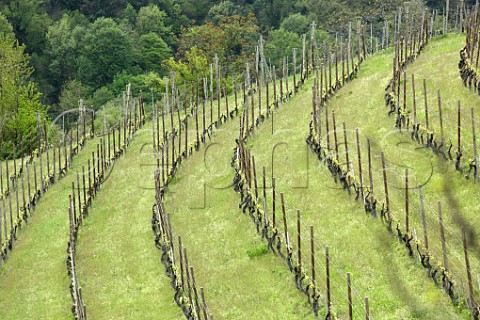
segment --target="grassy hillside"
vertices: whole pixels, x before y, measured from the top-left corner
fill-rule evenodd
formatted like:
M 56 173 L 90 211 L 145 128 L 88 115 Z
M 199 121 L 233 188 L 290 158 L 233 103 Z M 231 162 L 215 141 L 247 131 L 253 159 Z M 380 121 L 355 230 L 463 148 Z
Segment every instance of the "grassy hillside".
M 478 244 L 477 239 L 479 219 L 475 213 L 480 209 L 480 203 L 477 196 L 477 186 L 459 174 L 451 163 L 441 160 L 429 150 L 422 147 L 410 139 L 410 134 L 401 134 L 394 128 L 395 120 L 387 116 L 387 110 L 383 105 L 383 91 L 390 77 L 391 56 L 378 55 L 373 57 L 364 64 L 359 75 L 359 81 L 351 82 L 329 105 L 329 109 L 334 109 L 339 122 L 345 121 L 349 130 L 358 127 L 364 137 L 368 137 L 372 140 L 373 168 L 377 173 L 374 177 L 374 184 L 383 191 L 383 182 L 380 171 L 381 165 L 379 156 L 382 149 L 385 153 L 389 168 L 389 179 L 394 191 L 391 198 L 394 215 L 404 224 L 405 217 L 403 192 L 405 167 L 409 169 L 411 186 L 423 185 L 425 199 L 430 248 L 431 253 L 440 261 L 443 257 L 438 226 L 437 200 L 441 202 L 446 229 L 447 252 L 450 259 L 450 268 L 455 275 L 459 286 L 466 285 L 466 276 L 461 238 L 461 226 L 466 227 L 469 240 L 472 273 L 476 274 L 480 269 Z M 428 81 L 443 79 L 442 87 L 445 91 L 442 95 L 446 101 L 455 101 L 460 98 L 465 99 L 471 104 L 478 102 L 480 98 L 462 85 L 457 66 L 457 54 L 463 45 L 464 37 L 460 35 L 449 35 L 431 42 L 417 62 L 408 67 L 419 75 L 424 75 Z M 419 240 L 423 238 L 418 191 L 412 188 L 410 205 L 413 212 L 410 216 L 411 230 L 417 230 Z M 417 104 L 422 105 L 422 101 L 419 97 Z M 350 141 L 354 141 L 353 134 L 350 134 Z M 353 152 L 352 158 L 356 159 L 356 152 Z
M 78 247 L 78 257 L 77 262 L 80 282 L 82 286 L 89 317 L 96 319 L 151 319 L 155 318 L 170 319 L 181 318 L 181 312 L 173 300 L 173 293 L 159 258 L 158 251 L 154 245 L 150 222 L 153 186 L 152 166 L 155 162 L 151 148 L 151 131 L 147 126 L 136 134 L 126 154 L 116 162 L 110 174 L 101 188 L 99 195 L 93 202 L 93 206 L 85 223 L 80 229 Z
M 7 262 L 0 270 L 0 318 L 5 319 L 47 318 L 54 319 L 64 319 L 70 317 L 70 310 L 71 300 L 68 289 L 70 283 L 67 274 L 65 261 L 69 230 L 68 215 L 69 195 L 71 191 L 71 182 L 76 179 L 75 172 L 85 165 L 88 157 L 94 149 L 94 141 L 88 141 L 84 150 L 73 160 L 73 165 L 67 176 L 53 186 L 42 198 L 36 209 L 26 225 L 21 231 Z
M 329 246 L 331 257 L 332 299 L 335 311 L 340 318 L 348 318 L 346 272 L 352 272 L 355 318 L 364 318 L 363 298 L 369 296 L 371 315 L 377 319 L 457 319 L 462 317 L 445 294 L 426 275 L 417 258 L 408 257 L 403 245 L 386 231 L 380 220 L 365 214 L 362 203 L 335 184 L 328 170 L 307 148 L 306 144 L 312 107 L 312 77 L 297 95 L 284 104 L 256 130 L 248 145 L 255 157 L 258 177 L 265 165 L 267 173 L 267 208 L 271 208 L 271 176 L 276 178 L 277 191 L 285 193 L 288 222 L 292 239 L 296 237 L 296 210 L 301 209 L 304 233 L 311 224 L 315 229 L 318 281 L 323 286 L 325 281 L 324 247 Z M 238 132 L 238 118 L 221 126 L 206 145 L 182 163 L 177 174 L 169 185 L 165 198 L 165 207 L 170 214 L 175 237 L 181 236 L 199 287 L 204 287 L 208 308 L 218 319 L 308 319 L 314 317 L 304 295 L 296 289 L 292 275 L 282 259 L 267 251 L 250 218 L 238 209 L 239 197 L 232 188 L 234 172 L 230 165 Z M 153 173 L 156 162 L 152 149 L 152 132 L 147 124 L 134 138 L 126 154 L 115 163 L 79 233 L 77 265 L 89 316 L 96 319 L 129 319 L 146 318 L 175 319 L 184 317 L 173 301 L 173 294 L 151 231 L 151 207 L 154 201 Z M 381 174 L 380 151 L 384 151 L 388 165 L 392 214 L 404 224 L 404 170 L 408 167 L 412 186 L 423 184 L 432 254 L 441 261 L 436 202 L 442 201 L 450 266 L 459 285 L 465 284 L 460 228 L 466 221 L 471 236 L 478 233 L 480 201 L 476 195 L 476 185 L 456 172 L 452 166 L 411 140 L 409 134 L 397 132 L 384 104 L 384 89 L 391 76 L 392 50 L 371 56 L 364 62 L 356 79 L 342 88 L 328 104 L 329 116 L 334 109 L 339 129 L 345 121 L 350 146 L 349 157 L 356 172 L 357 164 L 354 129 L 360 128 L 364 174 L 366 170 L 366 136 L 372 143 L 374 191 L 383 195 L 383 182 Z M 75 170 L 81 169 L 95 144 L 91 141 L 75 160 L 68 176 L 55 185 L 44 197 L 20 236 L 8 261 L 0 270 L 0 319 L 65 319 L 71 317 L 67 275 L 65 263 L 68 234 L 68 197 Z M 465 100 L 465 105 L 476 105 L 480 98 L 462 85 L 458 72 L 458 53 L 465 39 L 460 34 L 434 39 L 408 71 L 414 70 L 419 83 L 426 78 L 430 97 L 440 88 L 447 110 L 454 111 L 457 99 Z M 410 190 L 411 202 L 410 224 L 419 239 L 423 238 L 417 189 Z M 480 253 L 475 239 L 470 238 L 471 268 L 475 275 L 480 272 Z M 195 133 L 192 118 L 189 123 L 188 142 L 194 142 Z M 340 145 L 340 162 L 345 163 L 345 147 Z M 424 104 L 421 95 L 417 93 L 417 106 Z M 343 132 L 338 130 L 339 141 L 343 141 Z
M 275 114 L 273 121 L 269 120 L 249 142 L 258 167 L 265 166 L 270 177 L 272 171 L 276 179 L 277 189 L 284 192 L 291 223 L 289 230 L 296 230 L 295 219 L 296 209 L 301 209 L 304 224 L 315 226 L 318 252 L 322 254 L 325 246 L 329 246 L 334 265 L 331 277 L 334 284 L 332 296 L 337 314 L 342 317 L 348 317 L 346 298 L 346 273 L 351 272 L 355 289 L 357 294 L 354 298 L 354 310 L 357 318 L 364 314 L 363 297 L 368 295 L 370 302 L 370 310 L 373 317 L 380 319 L 439 319 L 446 315 L 450 319 L 458 318 L 446 296 L 431 283 L 417 263 L 406 256 L 404 248 L 396 242 L 395 238 L 388 235 L 379 221 L 366 214 L 361 201 L 355 202 L 353 197 L 342 191 L 340 184 L 335 184 L 328 169 L 310 153 L 305 142 L 310 121 L 311 95 L 308 84 L 303 91 Z M 366 61 L 362 68 L 368 68 L 375 59 L 391 59 L 391 54 L 382 54 Z M 324 263 L 320 258 L 321 263 L 318 267 L 322 281 L 326 281 L 323 273 Z M 360 75 L 349 87 L 366 80 Z M 379 71 L 368 73 L 375 77 Z M 340 95 L 345 92 L 346 88 L 339 91 Z M 297 237 L 294 231 L 292 237 Z M 268 205 L 271 209 L 271 200 Z

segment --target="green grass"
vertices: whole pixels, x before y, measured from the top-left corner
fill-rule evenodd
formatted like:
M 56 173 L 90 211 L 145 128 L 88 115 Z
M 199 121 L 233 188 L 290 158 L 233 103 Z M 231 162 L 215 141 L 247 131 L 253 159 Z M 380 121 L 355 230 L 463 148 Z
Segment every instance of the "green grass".
M 246 252 L 249 257 L 253 259 L 254 258 L 264 255 L 268 253 L 268 246 L 267 244 L 263 244 L 251 249 L 248 249 Z
M 154 245 L 154 238 L 151 228 L 151 212 L 153 188 L 153 167 L 156 163 L 151 148 L 151 130 L 144 128 L 136 134 L 126 154 L 116 162 L 112 172 L 102 186 L 99 194 L 94 201 L 85 225 L 80 228 L 79 239 L 77 247 L 77 270 L 89 316 L 94 319 L 182 319 L 182 313 L 173 300 L 173 291 L 160 260 L 159 252 Z
M 238 208 L 239 196 L 230 188 L 233 174 L 230 164 L 235 139 L 238 133 L 237 119 L 224 125 L 215 135 L 211 143 L 182 165 L 175 182 L 170 185 L 166 195 L 165 206 L 172 215 L 171 219 L 175 234 L 182 236 L 182 241 L 188 252 L 190 265 L 194 266 L 197 285 L 204 287 L 208 306 L 214 316 L 223 319 L 297 319 L 313 317 L 304 298 L 295 288 L 292 277 L 283 261 L 271 254 L 264 254 L 264 245 L 249 217 L 243 214 Z
M 404 248 L 397 244 L 395 238 L 389 236 L 380 222 L 365 214 L 360 202 L 355 202 L 353 197 L 342 191 L 340 186 L 334 183 L 329 171 L 307 149 L 305 139 L 308 134 L 308 130 L 311 95 L 307 88 L 300 95 L 277 112 L 273 118 L 273 133 L 271 119 L 256 132 L 256 136 L 249 141 L 256 160 L 258 173 L 264 165 L 270 180 L 272 169 L 276 178 L 277 191 L 284 192 L 289 220 L 290 237 L 295 247 L 297 243 L 296 220 L 296 208 L 301 210 L 303 223 L 302 232 L 303 260 L 307 270 L 310 270 L 308 225 L 314 225 L 317 251 L 316 266 L 317 274 L 325 296 L 324 254 L 325 246 L 329 246 L 333 266 L 331 267 L 332 299 L 337 314 L 343 318 L 348 316 L 346 296 L 346 273 L 351 271 L 354 287 L 358 294 L 354 295 L 355 318 L 363 317 L 363 297 L 369 296 L 371 316 L 380 319 L 424 319 L 459 318 L 448 299 L 425 275 L 419 263 L 407 257 Z M 267 194 L 269 211 L 271 212 L 271 183 L 266 183 L 269 189 Z M 364 82 L 361 76 L 350 85 Z M 340 90 L 339 95 L 348 93 L 348 88 Z M 375 56 L 366 62 L 366 69 L 370 61 L 375 62 Z
M 71 191 L 71 181 L 76 181 L 75 170 L 81 170 L 94 149 L 97 140 L 87 142 L 86 147 L 74 160 L 73 166 L 66 177 L 54 185 L 43 197 L 29 222 L 21 232 L 7 263 L 0 269 L 0 319 L 25 319 L 31 317 L 37 319 L 71 319 L 71 300 L 68 287 L 70 283 L 65 264 L 68 235 L 68 196 Z M 89 316 L 105 320 L 113 314 L 118 314 L 115 318 L 130 317 L 140 313 L 149 317 L 153 311 L 167 319 L 178 318 L 179 314 L 174 302 L 168 279 L 163 272 L 163 267 L 158 258 L 158 253 L 153 244 L 153 235 L 150 231 L 150 200 L 146 196 L 143 204 L 147 211 L 137 211 L 140 201 L 127 203 L 131 206 L 123 206 L 124 211 L 119 210 L 119 201 L 111 202 L 112 208 L 105 205 L 110 213 L 126 213 L 125 218 L 130 219 L 129 212 L 137 212 L 140 217 L 145 217 L 145 224 L 136 223 L 137 229 L 132 229 L 130 221 L 125 229 L 133 234 L 127 238 L 122 234 L 126 227 L 118 228 L 117 237 L 129 243 L 118 243 L 122 248 L 123 256 L 117 256 L 118 260 L 103 260 L 104 264 L 99 264 L 101 273 L 120 281 L 114 286 L 111 278 L 91 291 L 101 297 L 102 289 L 109 293 L 107 304 L 110 310 L 97 309 L 102 314 L 97 317 L 96 299 L 89 299 L 88 282 L 82 279 L 83 274 L 79 275 L 80 283 L 84 286 Z M 131 194 L 138 189 L 125 187 L 132 181 L 121 180 L 122 185 L 115 185 L 115 177 L 122 177 L 129 170 L 116 170 L 117 163 L 102 188 L 98 201 L 110 199 L 100 196 L 109 189 L 114 194 L 122 195 L 121 191 Z M 126 156 L 137 155 L 143 160 L 146 152 L 151 158 L 151 150 L 139 151 L 147 139 L 150 144 L 151 135 L 145 136 L 151 131 L 147 130 L 133 143 Z M 141 170 L 142 179 L 130 179 L 140 183 L 146 180 L 142 175 L 149 171 L 148 163 L 146 168 L 140 160 L 138 165 L 131 168 Z M 83 227 L 89 230 L 93 229 L 96 210 L 92 210 Z M 116 241 L 101 242 L 96 239 L 91 242 L 109 248 Z M 77 250 L 80 255 L 84 243 L 80 234 Z M 129 162 L 122 159 L 124 167 L 130 168 Z M 119 292 L 124 292 L 126 300 L 121 299 Z M 104 250 L 100 253 L 112 253 L 113 250 Z M 120 199 L 125 201 L 129 198 L 123 195 Z M 102 240 L 100 231 L 98 238 Z M 143 187 L 149 187 L 147 182 Z
M 0 270 L 0 319 L 66 319 L 71 318 L 71 300 L 68 287 L 70 283 L 67 273 L 65 261 L 69 230 L 68 219 L 68 196 L 71 191 L 71 183 L 74 179 L 76 170 L 81 169 L 81 165 L 85 164 L 90 153 L 94 146 L 93 141 L 88 141 L 84 150 L 73 160 L 73 167 L 65 178 L 55 184 L 42 198 L 32 216 L 19 233 L 19 238 L 9 255 L 8 260 Z
M 257 174 L 264 165 L 277 179 L 277 190 L 285 192 L 290 236 L 295 247 L 295 211 L 298 207 L 302 212 L 304 239 L 309 225 L 315 226 L 318 283 L 325 283 L 323 249 L 328 244 L 332 260 L 332 297 L 336 313 L 346 319 L 346 272 L 351 272 L 353 277 L 355 318 L 363 318 L 363 297 L 369 296 L 371 315 L 377 319 L 455 319 L 461 317 L 442 290 L 434 286 L 417 260 L 406 257 L 405 248 L 386 232 L 379 220 L 366 215 L 361 205 L 335 185 L 327 169 L 316 160 L 305 144 L 311 108 L 311 79 L 303 89 L 260 127 L 249 142 L 257 161 Z M 239 196 L 231 188 L 233 173 L 230 163 L 238 131 L 238 118 L 222 126 L 207 145 L 182 164 L 178 173 L 169 185 L 165 205 L 171 215 L 175 236 L 181 235 L 195 273 L 197 284 L 205 288 L 207 304 L 217 319 L 293 319 L 314 318 L 305 297 L 296 289 L 285 262 L 267 251 L 251 220 L 238 209 Z M 154 158 L 151 151 L 152 132 L 146 127 L 136 135 L 126 155 L 117 161 L 80 230 L 77 265 L 89 316 L 96 319 L 175 319 L 183 317 L 173 301 L 173 294 L 151 231 L 151 206 L 154 200 L 153 180 Z M 328 109 L 335 109 L 338 127 L 345 120 L 348 130 L 359 127 L 362 137 L 363 159 L 366 159 L 365 136 L 372 140 L 375 191 L 380 199 L 384 197 L 379 157 L 380 151 L 385 151 L 388 164 L 392 212 L 398 220 L 403 221 L 403 170 L 409 166 L 412 186 L 424 182 L 431 250 L 438 260 L 441 256 L 435 207 L 437 199 L 442 201 L 447 229 L 447 243 L 452 271 L 461 279 L 465 279 L 458 217 L 462 217 L 478 232 L 480 206 L 475 185 L 454 171 L 451 163 L 442 163 L 428 150 L 420 149 L 407 135 L 398 133 L 394 127 L 394 119 L 387 116 L 383 101 L 384 89 L 391 76 L 392 50 L 372 56 L 365 61 L 356 80 L 346 86 L 329 102 Z M 56 185 L 44 197 L 20 236 L 9 258 L 0 271 L 0 319 L 71 319 L 69 290 L 65 263 L 68 234 L 68 196 L 74 170 Z M 418 89 L 422 78 L 427 78 L 430 97 L 440 88 L 444 100 L 446 119 L 451 120 L 457 99 L 462 99 L 465 106 L 475 105 L 480 97 L 463 87 L 458 72 L 458 52 L 465 42 L 461 35 L 449 35 L 432 41 L 414 65 Z M 422 239 L 418 197 L 411 191 L 411 226 Z M 470 250 L 474 275 L 480 272 L 480 250 Z M 74 162 L 74 169 L 85 163 L 93 144 L 89 141 L 86 149 Z M 350 159 L 356 168 L 354 132 L 349 131 Z M 194 121 L 189 121 L 189 144 L 195 140 Z M 308 241 L 303 246 L 303 259 L 308 267 Z M 417 89 L 417 106 L 423 106 L 423 98 Z M 456 129 L 448 127 L 448 135 Z M 229 97 L 231 110 L 234 98 Z
M 403 176 L 405 168 L 409 168 L 410 186 L 425 184 L 423 189 L 426 200 L 430 250 L 437 262 L 442 260 L 437 214 L 435 210 L 437 201 L 442 203 L 444 220 L 447 227 L 446 241 L 451 270 L 459 280 L 457 284 L 461 287 L 461 281 L 466 284 L 466 275 L 462 248 L 460 227 L 466 224 L 478 235 L 479 219 L 477 213 L 480 207 L 477 195 L 477 186 L 464 178 L 455 171 L 451 163 L 440 161 L 431 151 L 420 148 L 416 142 L 412 142 L 408 134 L 400 134 L 394 127 L 394 119 L 387 116 L 387 110 L 384 106 L 383 99 L 384 89 L 391 76 L 391 54 L 379 54 L 367 60 L 361 69 L 358 80 L 347 85 L 338 96 L 329 103 L 328 108 L 334 109 L 338 123 L 345 121 L 349 130 L 359 128 L 362 136 L 363 168 L 366 173 L 366 145 L 365 137 L 369 137 L 372 142 L 374 177 L 374 185 L 379 198 L 383 199 L 383 179 L 381 175 L 380 151 L 384 150 L 387 160 L 392 212 L 404 227 L 405 212 L 404 207 Z M 462 48 L 462 35 L 450 35 L 431 42 L 414 66 L 416 74 L 430 75 L 429 79 L 443 79 L 445 87 L 449 86 L 476 101 L 480 98 L 475 96 L 468 89 L 463 88 L 456 65 L 458 63 L 457 52 Z M 422 227 L 419 206 L 418 191 L 412 190 L 410 194 L 410 228 L 417 231 L 419 240 L 423 240 Z M 480 269 L 477 243 L 470 237 L 470 249 L 471 267 L 473 274 L 477 274 Z M 348 131 L 350 146 L 350 158 L 357 170 L 356 162 L 357 156 L 354 143 L 354 132 Z M 437 67 L 446 65 L 448 60 L 448 77 L 441 73 L 442 69 L 437 72 Z M 343 145 L 340 149 L 340 162 L 345 162 Z M 446 99 L 458 99 L 458 97 L 449 97 L 446 92 L 441 95 Z M 339 133 L 339 139 L 343 142 L 343 134 Z M 430 62 L 422 64 L 420 58 Z M 364 180 L 368 183 L 368 177 Z

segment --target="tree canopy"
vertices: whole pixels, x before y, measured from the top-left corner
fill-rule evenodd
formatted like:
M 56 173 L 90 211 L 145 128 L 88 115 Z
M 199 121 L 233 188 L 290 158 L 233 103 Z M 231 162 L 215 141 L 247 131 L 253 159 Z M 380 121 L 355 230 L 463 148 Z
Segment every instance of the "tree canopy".
M 40 108 L 41 103 L 50 106 L 50 112 L 60 112 L 81 97 L 88 103 L 98 105 L 120 93 L 125 83 L 132 82 L 144 89 L 151 85 L 155 91 L 165 82 L 162 78 L 175 70 L 180 79 L 193 80 L 206 74 L 216 55 L 229 66 L 225 72 L 232 74 L 243 71 L 245 59 L 254 53 L 261 34 L 265 42 L 265 56 L 277 65 L 292 49 L 301 47 L 301 35 L 309 33 L 312 21 L 317 25 L 317 43 L 328 40 L 328 36 L 347 31 L 348 23 L 359 17 L 379 30 L 385 19 L 392 19 L 397 8 L 404 5 L 403 0 L 362 1 L 358 0 L 126 0 L 5 0 L 0 3 L 0 33 L 4 47 L 15 48 L 18 55 L 23 57 L 22 64 L 25 76 L 22 90 L 30 87 L 29 108 Z M 427 0 L 426 4 L 439 9 L 443 8 L 443 1 Z M 425 4 L 423 0 L 412 0 L 409 5 L 421 7 Z M 455 10 L 459 0 L 450 0 L 450 10 Z M 23 96 L 18 88 L 11 96 Z M 4 128 L 7 121 L 2 118 Z
M 11 155 L 14 145 L 26 144 L 30 144 L 30 138 L 33 137 L 37 127 L 37 113 L 43 119 L 46 114 L 47 108 L 40 103 L 40 94 L 36 89 L 35 85 L 30 79 L 33 69 L 29 65 L 29 57 L 25 52 L 25 46 L 19 44 L 18 41 L 4 35 L 0 35 L 0 157 Z

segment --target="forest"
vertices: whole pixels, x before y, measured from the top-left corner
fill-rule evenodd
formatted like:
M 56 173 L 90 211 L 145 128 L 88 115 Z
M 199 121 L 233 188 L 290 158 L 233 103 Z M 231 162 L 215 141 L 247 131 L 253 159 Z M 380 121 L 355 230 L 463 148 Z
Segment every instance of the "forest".
M 0 67 L 2 95 L 0 95 L 0 159 L 11 155 L 13 146 L 21 143 L 21 139 L 36 128 L 37 114 L 51 119 L 64 112 L 78 107 L 78 100 L 83 99 L 88 106 L 96 111 L 101 109 L 124 90 L 126 84 L 131 83 L 137 92 L 163 92 L 164 77 L 175 71 L 178 81 L 191 81 L 204 77 L 215 57 L 228 63 L 230 76 L 243 67 L 244 61 L 254 50 L 261 34 L 266 43 L 264 52 L 272 64 L 276 64 L 294 47 L 300 48 L 303 34 L 308 34 L 312 21 L 317 25 L 317 43 L 326 43 L 338 34 L 345 34 L 349 22 L 359 18 L 372 26 L 376 32 L 404 1 L 398 0 L 363 1 L 357 0 L 318 1 L 314 0 L 135 0 L 88 0 L 76 1 L 54 0 L 5 0 L 0 5 L 0 43 L 2 63 Z M 415 0 L 409 6 L 423 7 L 427 5 L 442 11 L 444 1 L 423 1 Z M 450 9 L 453 16 L 458 7 L 459 0 L 451 0 Z

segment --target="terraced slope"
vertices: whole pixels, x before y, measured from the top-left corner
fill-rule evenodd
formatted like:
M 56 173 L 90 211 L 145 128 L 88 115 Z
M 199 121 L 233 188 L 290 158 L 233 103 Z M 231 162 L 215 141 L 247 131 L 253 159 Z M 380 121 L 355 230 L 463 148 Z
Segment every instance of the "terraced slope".
M 151 200 L 154 186 L 152 171 L 155 162 L 151 147 L 151 129 L 145 128 L 137 132 L 126 154 L 116 162 L 111 173 L 102 186 L 100 192 L 93 202 L 93 206 L 89 211 L 89 215 L 79 233 L 77 266 L 89 317 L 96 319 L 182 319 L 182 313 L 173 300 L 173 293 L 153 241 L 151 226 Z
M 238 197 L 230 187 L 234 171 L 230 166 L 232 149 L 238 133 L 238 121 L 230 121 L 215 133 L 213 140 L 201 152 L 197 153 L 182 166 L 171 184 L 165 198 L 165 207 L 172 213 L 171 222 L 177 235 L 181 235 L 183 244 L 189 251 L 189 262 L 195 269 L 195 276 L 198 284 L 205 287 L 207 303 L 214 316 L 224 319 L 277 319 L 281 318 L 296 319 L 312 317 L 304 297 L 297 291 L 283 262 L 271 254 L 265 252 L 265 245 L 260 239 L 250 221 L 238 208 Z
M 70 307 L 71 303 L 68 287 L 70 283 L 67 274 L 65 262 L 69 230 L 68 217 L 68 196 L 71 191 L 71 182 L 76 178 L 75 171 L 80 170 L 93 150 L 95 141 L 89 141 L 84 149 L 73 161 L 73 165 L 65 178 L 58 182 L 44 195 L 26 226 L 19 234 L 19 238 L 16 242 L 14 248 L 7 261 L 0 270 L 0 319 L 66 319 L 71 317 Z
M 257 160 L 257 173 L 263 164 L 277 179 L 277 189 L 285 193 L 292 230 L 295 209 L 301 208 L 305 225 L 315 226 L 318 245 L 329 245 L 334 263 L 333 274 L 335 311 L 342 317 L 346 316 L 345 272 L 352 271 L 355 290 L 355 313 L 361 318 L 363 296 L 369 296 L 371 312 L 375 318 L 394 319 L 459 318 L 448 299 L 424 274 L 419 262 L 406 257 L 404 248 L 388 235 L 379 221 L 365 215 L 361 203 L 356 203 L 333 182 L 328 171 L 309 152 L 305 143 L 311 111 L 311 91 L 306 89 L 282 108 L 255 132 L 256 137 L 250 140 Z M 249 219 L 238 208 L 238 196 L 231 188 L 233 173 L 230 163 L 239 123 L 231 120 L 215 133 L 212 141 L 183 164 L 168 189 L 165 200 L 176 236 L 180 235 L 189 254 L 189 263 L 195 268 L 196 282 L 205 289 L 207 303 L 214 316 L 223 319 L 300 319 L 313 317 L 304 295 L 298 292 L 283 261 L 269 252 Z M 119 160 L 95 201 L 94 206 L 80 231 L 77 261 L 89 315 L 93 318 L 152 318 L 173 319 L 182 317 L 172 298 L 173 294 L 153 242 L 150 219 L 153 200 L 153 170 L 156 163 L 151 152 L 152 131 L 144 129 L 136 135 L 125 157 Z M 425 183 L 424 190 L 428 206 L 433 207 L 438 199 L 445 205 L 445 220 L 450 229 L 447 235 L 453 270 L 460 272 L 462 253 L 458 241 L 460 217 L 470 222 L 469 226 L 476 232 L 479 221 L 475 214 L 480 207 L 474 184 L 465 180 L 429 151 L 420 149 L 406 134 L 402 135 L 393 128 L 394 120 L 387 117 L 383 101 L 384 88 L 391 75 L 392 52 L 372 56 L 364 63 L 357 79 L 342 89 L 328 106 L 335 111 L 338 123 L 345 121 L 349 130 L 359 126 L 363 138 L 371 137 L 374 155 L 375 186 L 381 185 L 379 151 L 383 149 L 391 166 L 392 204 L 399 209 L 401 204 L 402 171 L 409 166 L 414 184 Z M 74 171 L 88 158 L 90 142 L 85 153 L 74 160 L 74 169 L 45 196 L 16 245 L 14 253 L 0 271 L 0 319 L 64 319 L 70 317 L 69 281 L 65 269 L 65 249 L 68 236 L 68 196 Z M 463 40 L 460 36 L 449 35 L 444 39 L 434 40 L 416 63 L 417 76 L 434 74 L 440 64 L 457 83 L 452 95 L 462 91 L 454 56 Z M 431 231 L 432 252 L 440 257 L 438 236 Z M 479 250 L 470 250 L 474 256 L 472 270 L 480 272 Z M 412 218 L 412 229 L 421 230 L 420 219 L 417 212 Z M 437 223 L 434 210 L 429 210 L 429 229 Z M 445 54 L 440 48 L 444 48 L 455 63 L 442 64 Z M 478 98 L 465 88 L 473 104 Z M 398 209 L 395 214 L 400 220 L 404 211 Z M 452 198 L 457 206 L 446 205 Z M 352 151 L 351 162 L 355 161 L 356 153 Z M 189 142 L 195 134 L 189 130 Z M 353 146 L 353 133 L 348 133 Z M 450 95 L 446 87 L 443 97 Z
M 420 147 L 417 143 L 412 141 L 409 134 L 400 134 L 394 127 L 394 120 L 388 117 L 382 104 L 383 96 L 377 91 L 384 88 L 390 76 L 389 57 L 380 55 L 372 58 L 364 65 L 359 75 L 359 80 L 346 86 L 340 95 L 330 103 L 329 108 L 334 109 L 339 122 L 345 120 L 349 129 L 358 127 L 364 136 L 370 137 L 372 141 L 372 151 L 375 156 L 373 166 L 378 171 L 381 167 L 379 152 L 384 149 L 388 163 L 392 167 L 390 175 L 397 194 L 392 196 L 393 206 L 397 208 L 395 214 L 404 224 L 403 195 L 398 193 L 404 185 L 404 172 L 407 166 L 413 179 L 411 185 L 416 186 L 422 184 L 426 200 L 427 221 L 432 254 L 442 260 L 442 251 L 438 229 L 437 201 L 441 201 L 446 229 L 446 239 L 448 254 L 450 258 L 450 268 L 457 276 L 457 282 L 460 287 L 466 283 L 466 276 L 461 239 L 461 226 L 466 227 L 470 249 L 471 269 L 474 274 L 480 270 L 477 234 L 479 230 L 480 217 L 476 214 L 480 209 L 480 201 L 476 195 L 478 186 L 471 181 L 467 181 L 448 162 L 441 160 L 429 150 Z M 445 65 L 445 55 L 456 61 L 455 55 L 461 47 L 462 35 L 449 35 L 442 39 L 436 39 L 422 54 L 421 58 L 430 63 L 421 64 L 420 59 L 408 68 L 415 68 L 415 73 L 434 76 L 428 78 L 438 78 L 435 67 Z M 467 88 L 463 88 L 455 63 L 449 62 L 448 76 L 442 76 L 446 83 L 444 87 L 450 86 L 473 102 L 478 101 L 479 97 L 475 97 Z M 419 234 L 422 227 L 419 209 L 418 191 L 414 190 L 411 195 L 415 213 L 411 215 L 411 230 L 416 229 Z M 382 186 L 381 174 L 374 178 L 376 186 Z M 445 93 L 443 99 L 458 99 L 458 95 L 452 98 Z M 444 52 L 440 49 L 445 42 Z
M 275 113 L 272 124 L 271 118 L 257 132 L 254 138 L 249 140 L 257 163 L 257 172 L 264 165 L 269 176 L 273 173 L 276 178 L 276 189 L 284 192 L 290 218 L 291 237 L 296 240 L 296 208 L 301 210 L 303 224 L 314 226 L 320 263 L 317 267 L 324 290 L 325 281 L 323 255 L 324 247 L 329 246 L 333 264 L 331 268 L 332 296 L 335 311 L 341 318 L 348 317 L 346 294 L 346 273 L 351 272 L 355 290 L 354 301 L 354 313 L 356 318 L 364 318 L 363 298 L 368 295 L 370 303 L 370 311 L 373 317 L 379 319 L 439 319 L 445 317 L 451 319 L 459 318 L 447 297 L 426 277 L 422 269 L 413 261 L 405 255 L 404 248 L 396 242 L 395 238 L 388 235 L 379 221 L 366 214 L 361 201 L 355 202 L 354 197 L 343 191 L 340 184 L 335 184 L 328 169 L 308 150 L 305 141 L 310 120 L 311 94 L 307 87 L 284 108 Z M 368 58 L 362 68 L 367 68 L 371 60 L 390 58 L 390 54 L 380 54 L 379 57 Z M 309 265 L 308 247 L 304 259 L 304 264 Z M 271 195 L 267 194 L 270 213 L 272 208 Z M 350 85 L 363 81 L 361 76 Z M 346 89 L 341 89 L 338 94 L 342 95 Z

